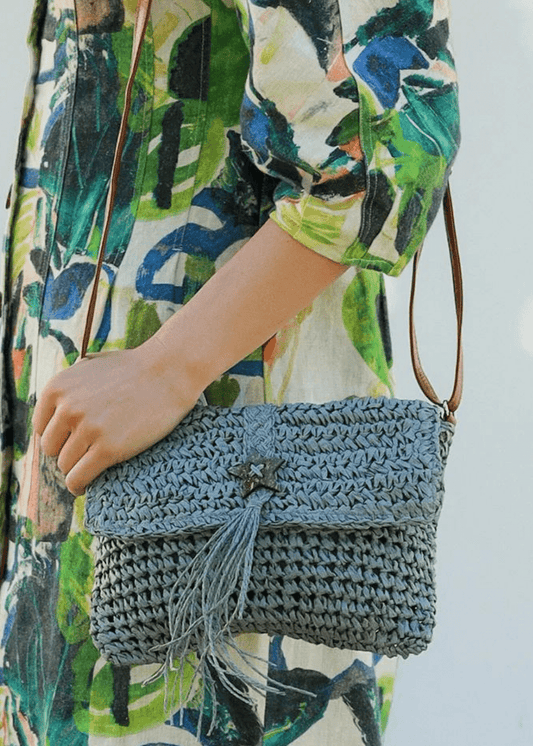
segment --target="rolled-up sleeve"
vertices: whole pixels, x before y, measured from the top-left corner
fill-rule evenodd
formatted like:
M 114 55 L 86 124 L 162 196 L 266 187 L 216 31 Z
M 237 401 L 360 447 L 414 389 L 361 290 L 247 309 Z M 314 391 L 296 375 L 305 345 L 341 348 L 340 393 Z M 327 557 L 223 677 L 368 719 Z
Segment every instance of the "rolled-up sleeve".
M 272 220 L 305 246 L 338 262 L 398 275 L 420 246 L 438 210 L 459 143 L 459 125 L 456 75 L 449 43 L 449 8 L 445 0 L 236 0 L 250 48 L 250 68 L 241 110 L 242 143 L 258 168 L 278 179 Z

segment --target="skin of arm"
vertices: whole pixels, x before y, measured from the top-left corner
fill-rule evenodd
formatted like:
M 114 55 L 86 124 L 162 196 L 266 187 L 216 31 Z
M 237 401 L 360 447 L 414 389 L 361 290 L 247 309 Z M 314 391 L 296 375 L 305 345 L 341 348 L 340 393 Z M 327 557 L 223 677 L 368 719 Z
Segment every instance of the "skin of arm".
M 192 408 L 207 385 L 266 341 L 345 271 L 347 267 L 334 262 L 300 244 L 269 219 L 262 228 L 207 282 L 193 298 L 166 322 L 154 336 L 135 349 L 92 355 L 57 375 L 48 383 L 38 400 L 34 415 L 34 428 L 44 454 L 58 458 L 58 467 L 66 475 L 66 487 L 75 495 L 81 495 L 89 483 L 108 467 L 141 452 L 169 433 Z

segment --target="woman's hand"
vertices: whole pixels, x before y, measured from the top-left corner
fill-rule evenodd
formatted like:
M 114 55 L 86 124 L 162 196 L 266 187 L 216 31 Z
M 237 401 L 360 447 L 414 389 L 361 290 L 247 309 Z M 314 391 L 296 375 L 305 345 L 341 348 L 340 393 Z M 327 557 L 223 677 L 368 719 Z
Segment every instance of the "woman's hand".
M 195 386 L 185 372 L 165 365 L 166 349 L 153 339 L 136 349 L 92 355 L 55 376 L 44 389 L 37 403 L 33 421 L 36 432 L 41 436 L 41 448 L 47 456 L 57 457 L 58 468 L 66 475 L 66 486 L 73 495 L 81 495 L 88 484 L 107 468 L 145 450 L 170 432 L 194 406 L 203 389 Z

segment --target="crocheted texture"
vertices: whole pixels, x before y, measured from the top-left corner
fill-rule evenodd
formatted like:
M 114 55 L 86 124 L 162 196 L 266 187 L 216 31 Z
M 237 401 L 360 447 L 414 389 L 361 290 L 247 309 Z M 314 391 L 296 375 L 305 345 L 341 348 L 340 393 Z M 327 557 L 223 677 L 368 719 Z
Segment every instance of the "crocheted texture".
M 260 531 L 256 539 L 254 563 L 243 619 L 233 622 L 232 631 L 274 633 L 339 648 L 370 651 L 391 656 L 421 653 L 429 645 L 435 621 L 434 561 L 435 557 L 435 526 L 430 525 L 385 528 L 356 532 Z M 189 536 L 182 539 L 157 539 L 153 541 L 128 542 L 106 538 L 99 539 L 96 550 L 96 567 L 92 603 L 91 633 L 96 645 L 106 658 L 118 664 L 165 662 L 165 651 L 153 649 L 170 641 L 168 603 L 174 581 L 193 559 L 206 541 L 205 537 Z
M 280 488 L 263 508 L 261 526 L 343 529 L 432 521 L 441 508 L 443 463 L 438 446 L 441 430 L 450 431 L 434 405 L 418 400 L 372 398 L 329 402 L 323 405 L 293 404 L 278 406 L 264 405 L 234 409 L 215 407 L 196 407 L 171 434 L 147 451 L 106 471 L 89 488 L 85 514 L 86 528 L 95 535 L 128 538 L 173 536 L 197 530 L 217 528 L 248 505 L 239 481 L 229 471 L 256 451 L 267 456 L 274 455 L 285 462 L 276 475 Z
M 436 525 L 443 495 L 443 471 L 453 431 L 433 405 L 418 400 L 356 399 L 319 405 L 299 404 L 232 409 L 205 407 L 195 409 L 172 434 L 141 455 L 107 471 L 89 488 L 85 525 L 98 536 L 90 631 L 103 656 L 118 664 L 164 662 L 168 651 L 157 647 L 178 640 L 179 656 L 205 645 L 205 637 L 218 640 L 226 627 L 207 618 L 212 610 L 225 604 L 223 619 L 234 633 L 248 631 L 282 634 L 333 647 L 368 650 L 391 656 L 422 652 L 430 641 L 435 620 L 434 562 Z M 245 498 L 239 479 L 228 470 L 261 459 L 284 459 L 275 474 L 280 493 L 261 486 Z M 242 585 L 227 588 L 227 598 L 208 597 L 212 587 L 223 587 L 224 564 L 230 564 L 234 551 L 242 557 Z M 187 594 L 177 626 L 170 610 Z M 254 465 L 257 479 L 266 473 Z

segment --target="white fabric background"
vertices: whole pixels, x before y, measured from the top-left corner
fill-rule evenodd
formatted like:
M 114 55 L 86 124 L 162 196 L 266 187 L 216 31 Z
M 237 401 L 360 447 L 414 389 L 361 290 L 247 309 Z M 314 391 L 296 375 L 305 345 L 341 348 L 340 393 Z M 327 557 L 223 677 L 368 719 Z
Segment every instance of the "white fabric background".
M 466 282 L 466 384 L 465 399 L 447 473 L 447 495 L 439 529 L 438 584 L 439 597 L 438 624 L 432 646 L 426 653 L 401 664 L 386 742 L 390 746 L 530 746 L 533 741 L 533 591 L 532 488 L 533 434 L 533 293 L 531 156 L 533 45 L 533 0 L 454 0 L 453 34 L 461 84 L 463 144 L 453 176 L 453 188 Z M 449 389 L 453 351 L 451 297 L 443 230 L 439 219 L 426 244 L 422 281 L 417 305 L 420 344 L 425 364 L 439 391 Z M 20 108 L 28 70 L 25 38 L 32 1 L 3 3 L 0 31 L 0 203 L 10 183 Z M 389 282 L 398 396 L 418 397 L 407 354 L 406 303 L 409 280 L 409 275 Z

